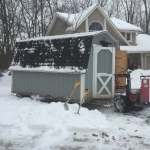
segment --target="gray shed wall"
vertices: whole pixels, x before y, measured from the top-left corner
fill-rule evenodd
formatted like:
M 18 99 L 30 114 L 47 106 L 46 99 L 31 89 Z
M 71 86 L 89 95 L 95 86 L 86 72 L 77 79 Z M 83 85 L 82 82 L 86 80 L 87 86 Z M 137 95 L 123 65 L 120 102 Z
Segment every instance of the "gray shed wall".
M 49 97 L 57 99 L 65 99 L 70 96 L 71 92 L 73 89 L 75 83 L 81 80 L 81 76 L 80 74 L 76 74 L 58 73 L 54 73 L 36 72 L 16 71 L 13 71 L 12 74 L 12 93 L 16 93 L 24 95 L 37 95 L 45 97 Z M 74 99 L 72 100 L 79 101 L 80 99 L 80 86 L 78 86 L 72 98 Z

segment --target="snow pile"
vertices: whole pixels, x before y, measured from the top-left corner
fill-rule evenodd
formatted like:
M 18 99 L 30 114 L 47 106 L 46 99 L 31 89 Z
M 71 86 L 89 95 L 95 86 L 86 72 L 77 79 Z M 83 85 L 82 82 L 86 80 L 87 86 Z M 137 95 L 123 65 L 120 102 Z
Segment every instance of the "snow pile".
M 79 111 L 81 115 L 76 114 L 76 113 L 78 109 L 78 104 L 74 104 L 69 106 L 69 111 L 65 111 L 63 104 L 63 103 L 59 102 L 57 103 L 53 102 L 49 104 L 45 103 L 41 103 L 40 101 L 33 100 L 29 98 L 19 98 L 14 95 L 11 95 L 10 86 L 11 83 L 10 76 L 5 75 L 0 82 L 0 126 L 9 126 L 18 129 L 20 128 L 23 132 L 25 129 L 25 133 L 31 129 L 41 129 L 45 130 L 48 129 L 52 129 L 54 130 L 59 128 L 64 130 L 68 130 L 72 128 L 78 128 L 82 129 L 89 128 L 105 128 L 107 123 L 106 118 L 102 113 L 97 110 L 93 110 L 89 111 L 87 108 L 83 108 Z M 63 127 L 60 126 L 63 125 Z
M 70 109 L 69 111 L 65 111 L 63 105 L 61 102 L 55 103 L 54 102 L 49 104 L 31 100 L 28 98 L 22 98 L 22 99 L 12 96 L 3 96 L 3 98 L 0 98 L 0 126 L 2 127 L 6 126 L 6 128 L 9 127 L 9 130 L 1 130 L 1 136 L 5 137 L 8 132 L 13 132 L 13 135 L 18 136 L 21 134 L 30 134 L 31 130 L 38 130 L 45 131 L 50 130 L 57 131 L 59 130 L 66 133 L 70 130 L 74 129 L 75 128 L 82 130 L 86 129 L 105 128 L 107 123 L 106 118 L 102 113 L 96 110 L 90 111 L 85 108 L 81 108 L 80 115 L 76 114 L 78 108 L 78 104 L 70 105 Z M 3 107 L 6 106 L 8 107 Z
M 131 89 L 140 89 L 141 87 L 141 81 L 140 76 L 150 76 L 150 70 L 149 70 L 135 69 L 137 70 L 133 70 L 130 77 L 131 77 Z

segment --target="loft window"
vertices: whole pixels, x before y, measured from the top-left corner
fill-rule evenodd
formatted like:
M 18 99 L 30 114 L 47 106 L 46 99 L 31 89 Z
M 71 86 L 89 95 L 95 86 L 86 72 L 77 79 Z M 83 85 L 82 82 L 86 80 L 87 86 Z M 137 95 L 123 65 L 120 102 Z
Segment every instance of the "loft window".
M 103 29 L 102 25 L 98 22 L 92 22 L 89 27 L 89 31 L 96 31 L 103 30 Z
M 132 35 L 133 34 L 129 33 L 124 34 L 127 35 L 125 37 L 127 41 L 131 42 L 132 40 Z

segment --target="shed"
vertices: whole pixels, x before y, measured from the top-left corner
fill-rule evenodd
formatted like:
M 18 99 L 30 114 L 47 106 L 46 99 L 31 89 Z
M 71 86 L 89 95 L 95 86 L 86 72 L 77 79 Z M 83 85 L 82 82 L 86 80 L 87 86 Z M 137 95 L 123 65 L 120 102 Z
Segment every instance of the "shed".
M 76 89 L 73 95 L 72 100 L 76 102 L 80 101 L 83 95 L 84 88 L 90 89 L 85 101 L 90 101 L 93 99 L 110 98 L 114 98 L 114 84 L 115 62 L 115 50 L 119 50 L 119 44 L 117 40 L 107 31 L 103 30 L 104 31 L 89 32 L 83 33 L 69 34 L 53 36 L 49 36 L 41 37 L 18 41 L 15 46 L 13 59 L 10 69 L 12 73 L 12 81 L 11 92 L 16 93 L 22 95 L 38 95 L 42 97 L 50 98 L 54 99 L 65 100 L 70 94 L 72 90 L 75 83 L 80 81 L 80 86 Z

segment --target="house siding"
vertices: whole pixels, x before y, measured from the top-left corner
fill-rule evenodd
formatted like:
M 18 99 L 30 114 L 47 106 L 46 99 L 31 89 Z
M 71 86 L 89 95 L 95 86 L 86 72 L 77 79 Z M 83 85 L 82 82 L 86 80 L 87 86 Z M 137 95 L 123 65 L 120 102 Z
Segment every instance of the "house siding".
M 124 32 L 120 32 L 123 36 L 125 39 L 125 33 L 131 33 L 132 34 L 132 42 L 129 42 L 129 44 L 134 45 L 136 45 L 136 33 L 132 33 L 130 32 L 132 31 L 128 31 Z
M 59 35 L 66 34 L 66 28 L 69 27 L 66 22 L 65 22 L 59 18 L 57 18 L 57 19 L 54 26 L 53 27 L 49 35 L 50 36 L 55 35 Z
M 92 22 L 96 21 L 100 22 L 104 29 L 104 17 L 100 15 L 100 12 L 96 9 L 88 18 L 88 28 L 89 26 Z M 75 33 L 86 32 L 86 22 L 85 21 L 73 32 Z
M 120 32 L 123 36 L 125 39 L 125 32 Z
M 120 45 L 125 45 L 126 47 L 127 44 L 125 42 L 121 41 L 117 35 L 114 31 L 113 29 L 112 31 L 112 29 L 108 23 L 107 22 L 106 28 L 108 32 L 109 32 L 119 41 Z
M 145 69 L 148 70 L 150 69 L 150 54 L 147 54 L 145 57 L 146 60 L 145 61 L 146 64 Z
M 91 23 L 95 21 L 98 21 L 103 27 L 104 30 L 104 17 L 103 17 L 101 13 L 100 15 L 100 13 L 96 8 L 95 10 L 90 16 L 89 14 L 88 21 L 88 25 L 89 27 Z
M 132 42 L 129 44 L 133 45 L 136 45 L 136 33 L 132 33 Z
M 76 33 L 85 32 L 85 21 L 73 32 Z

